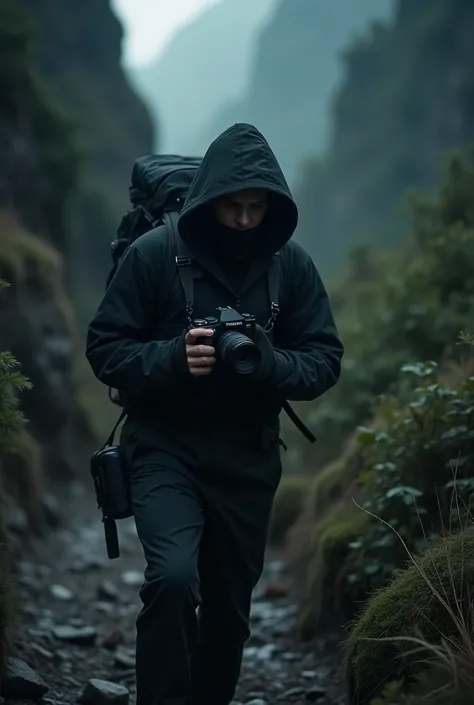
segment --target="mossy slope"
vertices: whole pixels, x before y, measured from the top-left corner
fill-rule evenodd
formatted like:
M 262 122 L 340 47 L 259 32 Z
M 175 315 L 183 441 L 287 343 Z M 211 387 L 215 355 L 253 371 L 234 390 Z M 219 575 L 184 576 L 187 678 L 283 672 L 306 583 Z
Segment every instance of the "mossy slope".
M 417 566 L 413 565 L 396 575 L 388 586 L 380 590 L 370 599 L 361 616 L 354 625 L 348 641 L 346 660 L 351 705 L 367 705 L 383 688 L 390 681 L 412 679 L 424 668 L 423 657 L 407 655 L 414 645 L 396 638 L 401 637 L 417 637 L 420 631 L 428 643 L 439 644 L 444 639 L 459 642 L 460 634 L 450 611 L 472 628 L 472 598 L 471 591 L 474 580 L 474 527 L 466 531 L 441 540 L 437 545 L 417 558 Z M 383 639 L 395 639 L 392 641 L 380 641 Z

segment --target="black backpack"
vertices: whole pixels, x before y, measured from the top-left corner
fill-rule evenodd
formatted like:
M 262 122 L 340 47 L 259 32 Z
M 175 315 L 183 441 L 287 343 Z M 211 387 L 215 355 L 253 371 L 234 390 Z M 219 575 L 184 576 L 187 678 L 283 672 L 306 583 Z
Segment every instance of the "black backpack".
M 194 157 L 184 157 L 176 155 L 149 155 L 138 158 L 135 162 L 132 170 L 130 192 L 130 200 L 132 207 L 123 217 L 117 232 L 117 238 L 111 243 L 112 267 L 106 280 L 106 288 L 110 284 L 120 261 L 128 247 L 139 237 L 157 226 L 166 224 L 176 241 L 178 254 L 175 260 L 185 294 L 187 307 L 192 307 L 194 300 L 194 282 L 190 272 L 193 262 L 192 256 L 188 251 L 178 233 L 177 221 L 191 183 L 202 160 Z M 270 302 L 270 320 L 273 324 L 279 312 L 278 300 L 280 267 L 279 256 L 275 255 L 268 271 L 268 283 Z M 312 444 L 317 439 L 298 417 L 289 404 L 285 402 L 283 407 L 292 421 Z M 123 399 L 119 391 L 109 387 L 109 398 L 115 404 L 123 407 Z M 115 431 L 127 413 L 124 409 L 107 443 L 113 442 Z
M 127 248 L 141 235 L 163 223 L 167 213 L 179 213 L 185 200 L 188 189 L 201 162 L 201 158 L 185 157 L 174 155 L 148 155 L 138 158 L 135 162 L 132 170 L 130 190 L 130 200 L 132 207 L 123 217 L 117 232 L 117 238 L 112 242 L 111 247 L 113 264 L 106 281 L 106 288 L 110 284 L 119 262 Z

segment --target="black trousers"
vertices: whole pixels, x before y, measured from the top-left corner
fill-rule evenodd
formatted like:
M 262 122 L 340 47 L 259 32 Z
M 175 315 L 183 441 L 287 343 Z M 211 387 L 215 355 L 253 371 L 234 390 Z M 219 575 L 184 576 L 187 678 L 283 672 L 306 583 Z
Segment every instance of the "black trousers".
M 273 500 L 281 475 L 281 465 L 277 431 L 230 436 L 223 434 L 211 435 L 211 431 L 179 431 L 161 425 L 159 429 L 131 422 L 122 431 L 122 443 L 131 474 L 131 495 L 138 535 L 143 547 L 146 560 L 145 581 L 140 592 L 143 607 L 137 619 L 136 669 L 137 687 L 137 705 L 228 705 L 233 698 L 240 673 L 244 643 L 249 637 L 249 617 L 252 591 L 261 576 L 269 521 Z

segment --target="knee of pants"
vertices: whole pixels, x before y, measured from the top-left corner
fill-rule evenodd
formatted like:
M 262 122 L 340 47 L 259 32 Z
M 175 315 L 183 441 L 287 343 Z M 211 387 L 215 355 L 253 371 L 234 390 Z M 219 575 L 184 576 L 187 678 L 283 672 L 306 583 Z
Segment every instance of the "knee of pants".
M 190 564 L 176 562 L 159 565 L 149 565 L 145 572 L 145 584 L 143 587 L 143 593 L 150 595 L 159 592 L 171 598 L 178 599 L 185 598 L 190 595 L 197 606 L 199 602 L 198 587 L 198 577 L 195 568 Z

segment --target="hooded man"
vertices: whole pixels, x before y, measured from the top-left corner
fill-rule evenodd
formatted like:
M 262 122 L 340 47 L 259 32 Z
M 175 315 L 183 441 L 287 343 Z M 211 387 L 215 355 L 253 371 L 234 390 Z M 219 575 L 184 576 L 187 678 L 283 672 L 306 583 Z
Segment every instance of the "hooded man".
M 120 443 L 129 469 L 134 517 L 146 560 L 145 581 L 139 593 L 144 605 L 137 619 L 137 705 L 228 705 L 233 698 L 240 671 L 244 644 L 249 636 L 249 617 L 252 591 L 261 576 L 270 513 L 281 475 L 279 417 L 284 400 L 316 400 L 339 379 L 343 349 L 336 330 L 326 291 L 311 258 L 291 237 L 297 225 L 297 209 L 276 158 L 262 134 L 250 124 L 234 124 L 211 144 L 194 178 L 178 222 L 179 234 L 199 268 L 194 274 L 194 318 L 214 317 L 217 307 L 229 307 L 256 317 L 260 361 L 253 374 L 232 374 L 212 346 L 212 329 L 189 329 L 185 297 L 175 265 L 166 267 L 177 254 L 176 242 L 164 225 L 138 238 L 126 252 L 90 326 L 86 354 L 97 379 L 125 394 L 127 415 Z M 280 269 L 279 312 L 274 325 L 268 290 L 268 271 L 277 251 Z

